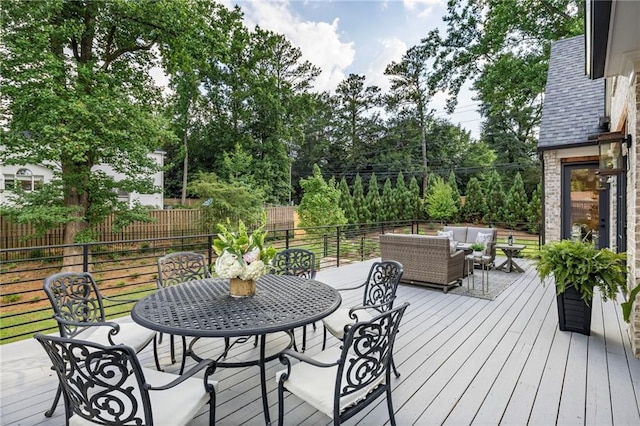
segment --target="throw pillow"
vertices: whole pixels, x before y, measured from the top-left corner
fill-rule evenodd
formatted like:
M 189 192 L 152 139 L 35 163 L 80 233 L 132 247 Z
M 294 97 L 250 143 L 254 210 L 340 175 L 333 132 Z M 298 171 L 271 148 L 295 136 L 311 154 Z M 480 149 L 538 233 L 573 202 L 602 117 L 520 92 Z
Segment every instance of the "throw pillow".
M 437 234 L 437 236 L 444 237 L 448 237 L 450 241 L 454 241 L 453 232 L 454 231 L 438 231 Z
M 476 243 L 481 243 L 485 245 L 485 247 L 492 242 L 493 238 L 493 234 L 491 233 L 484 233 L 478 232 L 477 236 L 476 237 Z
M 450 252 L 451 254 L 455 254 L 457 250 L 457 242 L 452 240 L 450 240 Z

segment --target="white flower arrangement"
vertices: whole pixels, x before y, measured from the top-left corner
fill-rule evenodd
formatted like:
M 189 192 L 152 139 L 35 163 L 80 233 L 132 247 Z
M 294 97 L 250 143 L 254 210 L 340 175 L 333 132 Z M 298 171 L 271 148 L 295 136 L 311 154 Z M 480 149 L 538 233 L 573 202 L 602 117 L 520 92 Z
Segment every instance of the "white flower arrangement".
M 231 232 L 222 224 L 218 224 L 219 232 L 213 247 L 218 256 L 214 266 L 216 274 L 222 278 L 238 278 L 244 280 L 255 280 L 271 271 L 271 267 L 269 263 L 275 254 L 275 249 L 271 247 L 264 247 L 264 242 L 267 232 L 263 231 L 264 225 L 257 229 L 249 236 L 243 222 L 239 220 L 238 232 Z

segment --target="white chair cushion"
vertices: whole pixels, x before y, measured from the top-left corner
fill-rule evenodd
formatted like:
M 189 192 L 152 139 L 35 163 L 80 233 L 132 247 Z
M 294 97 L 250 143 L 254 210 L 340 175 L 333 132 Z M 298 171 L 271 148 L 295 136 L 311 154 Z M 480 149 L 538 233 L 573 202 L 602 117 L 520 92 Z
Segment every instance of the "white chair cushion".
M 318 410 L 333 418 L 333 402 L 338 366 L 323 368 L 301 362 L 291 365 L 291 372 L 289 377 L 285 382 L 286 389 Z M 346 409 L 362 400 L 380 384 L 384 382 L 384 375 L 368 386 L 359 391 L 340 398 L 340 414 Z M 318 361 L 326 363 L 336 362 L 341 357 L 341 349 L 334 347 L 328 349 L 313 357 Z M 287 369 L 276 372 L 276 384 L 281 376 Z
M 152 409 L 153 421 L 155 425 L 170 426 L 180 426 L 185 425 L 192 420 L 199 410 L 209 402 L 209 395 L 205 390 L 202 378 L 192 377 L 172 388 L 165 390 L 150 390 L 149 395 Z M 142 368 L 146 382 L 153 386 L 162 386 L 174 380 L 179 376 L 147 368 Z M 96 424 L 74 414 L 69 421 L 70 426 L 83 426 Z M 124 388 L 128 384 L 137 387 L 135 376 L 131 375 L 126 381 Z M 211 383 L 217 391 L 217 382 L 211 381 Z M 143 409 L 141 405 L 139 414 L 143 416 Z
M 143 327 L 135 323 L 126 323 L 119 323 L 120 327 L 120 331 L 111 338 L 115 344 L 124 344 L 134 349 L 137 353 L 148 344 L 152 340 L 156 332 Z M 85 340 L 101 344 L 107 346 L 111 345 L 108 339 L 108 334 L 113 328 L 106 326 L 93 326 L 86 329 L 74 337 L 76 339 Z
M 344 336 L 344 328 L 346 325 L 353 324 L 355 321 L 349 317 L 349 309 L 339 309 L 329 316 L 323 319 L 324 327 L 333 335 L 340 340 L 343 340 Z M 369 321 L 373 317 L 365 310 L 357 310 L 356 314 L 359 321 Z

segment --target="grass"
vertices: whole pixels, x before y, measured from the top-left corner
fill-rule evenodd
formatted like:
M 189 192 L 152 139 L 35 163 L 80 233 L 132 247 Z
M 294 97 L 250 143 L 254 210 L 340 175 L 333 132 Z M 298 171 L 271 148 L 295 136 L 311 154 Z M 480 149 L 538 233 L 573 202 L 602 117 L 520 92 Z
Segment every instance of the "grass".
M 46 333 L 52 333 L 58 330 L 57 323 L 52 317 L 52 310 L 46 309 L 41 311 L 26 312 L 19 315 L 11 316 L 4 314 L 0 315 L 0 339 L 1 344 L 9 343 L 30 338 L 37 332 Z M 113 319 L 129 315 L 134 303 L 129 303 L 113 305 L 111 302 L 105 302 L 105 315 L 107 319 Z M 121 297 L 132 298 L 141 298 L 155 291 L 156 287 L 152 286 L 134 295 L 117 295 Z M 27 333 L 27 335 L 17 336 Z M 111 294 L 110 296 L 118 297 Z

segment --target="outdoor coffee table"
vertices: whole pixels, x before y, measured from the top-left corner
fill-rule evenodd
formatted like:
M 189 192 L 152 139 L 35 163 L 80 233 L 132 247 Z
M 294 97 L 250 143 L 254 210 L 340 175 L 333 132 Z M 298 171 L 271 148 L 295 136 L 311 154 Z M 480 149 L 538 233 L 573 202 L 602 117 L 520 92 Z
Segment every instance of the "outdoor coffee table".
M 513 259 L 513 257 L 518 255 L 527 246 L 516 244 L 511 245 L 505 244 L 496 244 L 496 249 L 501 249 L 507 258 L 504 262 L 499 265 L 495 267 L 495 270 L 503 270 L 503 269 L 507 272 L 511 272 L 515 269 L 519 272 L 525 272 Z
M 226 367 L 258 366 L 260 371 L 263 411 L 266 424 L 270 424 L 269 404 L 267 398 L 265 362 L 278 357 L 279 353 L 267 355 L 265 350 L 267 333 L 287 332 L 292 340 L 291 330 L 318 321 L 334 312 L 340 306 L 341 296 L 335 289 L 321 282 L 292 276 L 265 275 L 256 282 L 256 296 L 236 298 L 229 295 L 229 280 L 217 278 L 196 280 L 161 289 L 141 299 L 135 304 L 131 314 L 132 319 L 140 325 L 159 332 L 186 337 L 211 337 L 234 338 L 243 341 L 249 336 L 260 336 L 260 358 L 240 362 L 226 362 L 224 358 L 218 360 L 217 366 Z M 187 353 L 196 360 L 201 359 L 193 350 L 193 340 Z

